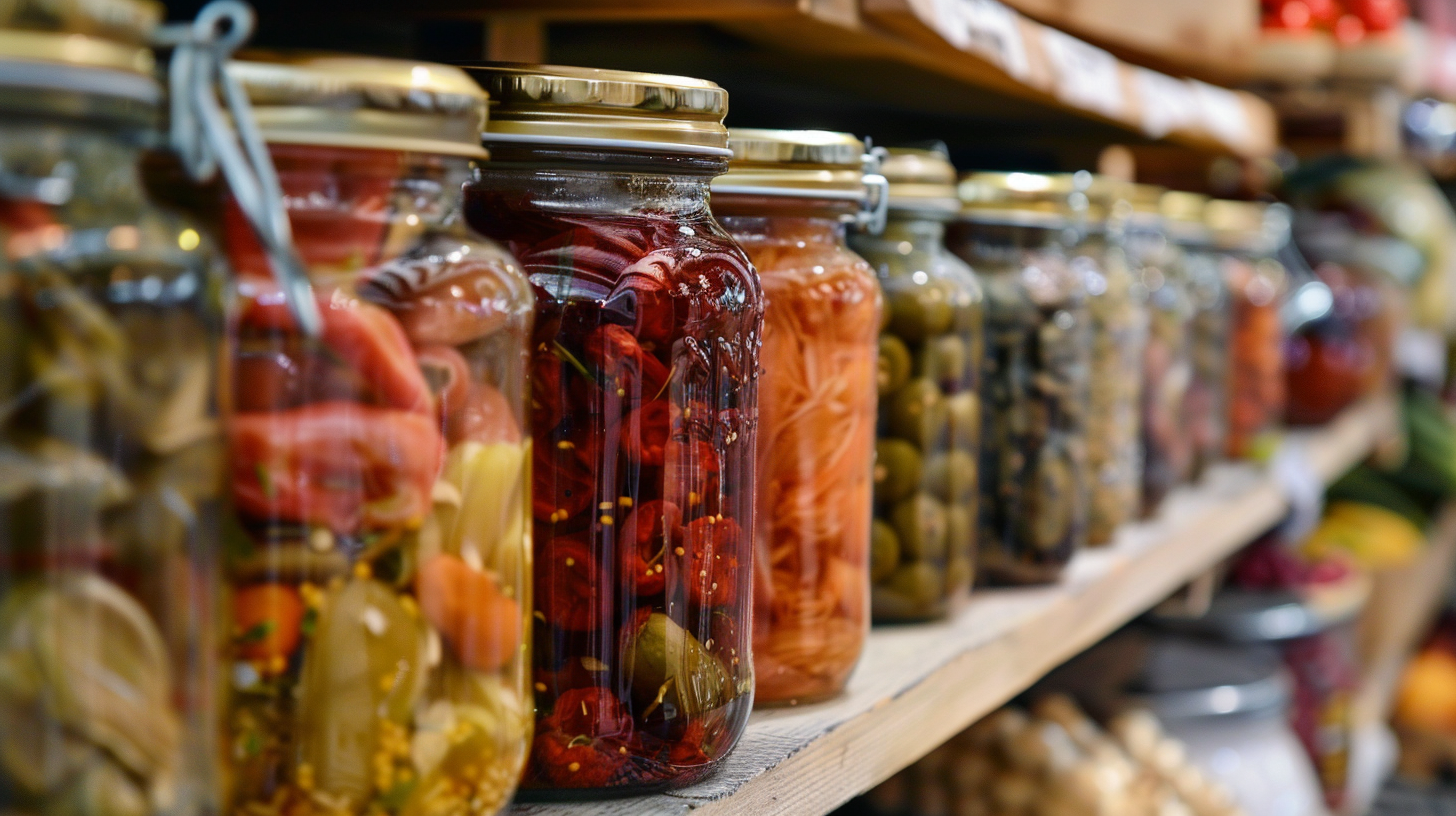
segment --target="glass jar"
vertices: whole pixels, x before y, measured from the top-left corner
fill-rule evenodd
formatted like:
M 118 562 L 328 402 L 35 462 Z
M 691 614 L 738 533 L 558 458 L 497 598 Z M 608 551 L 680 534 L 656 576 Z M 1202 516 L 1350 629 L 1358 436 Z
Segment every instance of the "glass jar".
M 874 474 L 875 514 L 871 534 L 872 615 L 877 622 L 917 621 L 943 616 L 969 589 L 974 576 L 981 411 L 979 381 L 983 347 L 983 292 L 971 269 L 944 247 L 945 225 L 958 208 L 954 193 L 955 169 L 939 150 L 891 149 L 881 171 L 890 183 L 888 222 L 881 235 L 855 234 L 850 244 L 874 266 L 886 299 L 885 319 L 879 338 L 877 385 L 880 398 Z
M 224 204 L 225 238 L 238 278 L 229 333 L 231 364 L 230 484 L 239 523 L 227 543 L 226 578 L 231 597 L 230 704 L 222 728 L 233 810 L 425 813 L 441 809 L 476 816 L 496 813 L 510 800 L 530 742 L 532 705 L 527 668 L 530 599 L 527 515 L 530 442 L 525 433 L 525 369 L 533 300 L 524 275 L 503 249 L 468 230 L 461 216 L 461 191 L 475 161 L 486 158 L 479 141 L 487 98 L 463 71 L 445 66 L 349 57 L 313 57 L 284 62 L 235 61 L 227 69 L 249 95 L 278 174 L 297 249 L 306 266 L 323 321 L 318 338 L 300 332 L 282 301 L 262 249 L 234 201 Z
M 867 195 L 863 176 L 864 144 L 847 133 L 732 129 L 728 141 L 734 154 L 728 173 L 713 182 L 712 209 L 758 270 L 766 302 L 761 357 L 769 362 L 760 376 L 757 474 L 760 508 L 754 533 L 753 652 L 756 705 L 795 704 L 832 697 L 842 689 L 859 658 L 869 626 L 869 556 L 876 407 L 876 347 L 882 307 L 879 287 L 868 264 L 846 246 L 846 226 L 863 210 Z
M 1225 454 L 1229 457 L 1262 459 L 1272 454 L 1285 409 L 1284 332 L 1280 312 L 1287 286 L 1287 272 L 1274 255 L 1279 244 L 1287 239 L 1287 227 L 1276 235 L 1268 226 L 1265 206 L 1256 203 L 1216 200 L 1209 203 L 1205 216 L 1214 233 L 1222 272 L 1230 297 Z
M 750 636 L 759 352 L 764 303 L 758 277 L 743 252 L 708 211 L 709 183 L 727 167 L 726 93 L 711 83 L 685 78 L 545 66 L 492 66 L 474 70 L 494 100 L 488 142 L 495 155 L 466 190 L 469 223 L 507 244 L 523 262 L 537 296 L 537 323 L 532 342 L 533 482 L 536 635 L 533 656 L 538 720 L 532 756 L 523 785 L 537 797 L 636 792 L 683 785 L 706 776 L 736 744 L 751 706 L 753 681 Z
M 0 448 L 5 487 L 0 493 L 0 810 L 16 814 L 109 812 L 134 816 L 212 812 L 216 787 L 210 731 L 215 700 L 216 555 L 223 516 L 223 432 L 216 399 L 222 324 L 222 269 L 208 237 L 194 223 L 156 206 L 144 192 L 139 168 L 144 148 L 156 144 L 161 90 L 152 78 L 152 55 L 145 45 L 158 19 L 158 7 L 119 0 L 113 3 L 15 3 L 0 9 L 0 329 L 0 383 L 5 409 L 0 418 Z
M 1126 213 L 1113 210 L 1122 199 L 1114 182 L 1082 173 L 1066 181 L 1076 188 L 1070 199 L 1076 239 L 1070 258 L 1071 271 L 1080 277 L 1087 292 L 1092 341 L 1087 412 L 1087 448 L 1089 483 L 1087 542 L 1092 547 L 1111 543 L 1117 527 L 1132 517 L 1138 506 L 1142 487 L 1140 423 L 1142 368 L 1149 322 L 1143 287 L 1133 276 L 1125 245 Z
M 1325 424 L 1360 398 L 1384 387 L 1389 379 L 1389 362 L 1396 319 L 1389 299 L 1380 282 L 1368 273 L 1327 262 L 1315 267 L 1315 276 L 1328 287 L 1333 299 L 1327 314 L 1299 328 L 1287 341 L 1284 352 L 1287 395 L 1286 420 L 1295 425 Z
M 1053 582 L 1086 539 L 1088 496 L 1086 432 L 1092 325 L 1084 282 L 1069 262 L 1063 235 L 1070 225 L 1066 215 L 1068 189 L 1064 179 L 1025 173 L 977 173 L 964 178 L 958 188 L 963 209 L 950 231 L 949 247 L 978 271 L 986 293 L 986 349 L 983 368 L 984 396 L 979 563 L 979 579 L 991 584 L 1030 584 Z
M 1193 308 L 1182 266 L 1183 259 L 1178 245 L 1169 239 L 1170 227 L 1161 207 L 1165 192 L 1159 187 L 1138 184 L 1127 191 L 1129 213 L 1126 228 L 1127 251 L 1136 277 L 1146 291 L 1150 320 L 1142 367 L 1141 439 L 1143 463 L 1140 514 L 1146 518 L 1154 515 L 1169 491 L 1188 480 L 1193 460 L 1193 439 L 1186 426 L 1185 412 L 1192 375 L 1191 323 Z
M 1186 284 L 1192 310 L 1190 325 L 1191 381 L 1185 398 L 1184 421 L 1192 447 L 1191 480 L 1199 480 L 1210 465 L 1223 457 L 1226 431 L 1230 319 L 1230 298 L 1217 256 L 1212 245 L 1212 236 L 1202 220 L 1206 200 L 1199 196 L 1193 208 L 1183 210 L 1187 217 L 1171 219 L 1171 236 L 1179 250 L 1183 280 Z M 1168 196 L 1190 197 L 1185 192 Z

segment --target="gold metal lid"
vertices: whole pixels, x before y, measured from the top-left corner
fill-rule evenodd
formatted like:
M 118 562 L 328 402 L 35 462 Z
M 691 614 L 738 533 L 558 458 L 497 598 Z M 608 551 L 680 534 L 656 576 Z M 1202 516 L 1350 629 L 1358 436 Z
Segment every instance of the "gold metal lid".
M 1073 175 L 1053 175 L 1017 172 L 1005 173 L 975 172 L 963 176 L 957 189 L 961 206 L 960 217 L 965 220 L 1021 226 L 1056 228 L 1069 224 L 1069 197 L 1075 190 Z
M 1159 208 L 1169 237 L 1181 244 L 1207 244 L 1213 239 L 1205 218 L 1209 197 L 1201 194 L 1181 191 L 1166 191 L 1160 197 Z
M 240 83 L 249 97 L 260 131 L 267 142 L 408 151 L 486 158 L 489 154 L 480 146 L 480 135 L 485 126 L 488 107 L 487 94 L 460 68 L 430 63 L 340 55 L 286 55 L 257 53 L 244 55 L 227 66 L 228 74 Z
M 0 86 L 26 87 L 130 98 L 154 103 L 161 95 L 152 75 L 155 60 L 147 42 L 163 16 L 160 4 L 139 0 L 14 0 L 0 4 Z M 114 72 L 103 76 L 98 70 Z
M 716 178 L 710 187 L 715 194 L 748 194 L 859 201 L 865 199 L 864 168 L 864 143 L 852 134 L 818 130 L 779 130 L 735 128 L 729 131 L 728 145 L 733 154 L 727 173 Z
M 910 148 L 889 148 L 881 170 L 889 184 L 889 206 L 891 210 L 926 211 L 953 213 L 961 209 L 956 186 L 956 169 L 942 150 Z
M 1214 199 L 1207 202 L 1204 212 L 1204 220 L 1217 246 L 1224 249 L 1253 252 L 1272 251 L 1269 246 L 1271 242 L 1266 217 L 1268 206 L 1255 202 Z
M 589 68 L 516 64 L 468 65 L 469 72 L 490 93 L 492 109 L 485 142 L 613 148 L 731 158 L 724 119 L 728 108 L 728 92 L 712 82 L 686 77 Z

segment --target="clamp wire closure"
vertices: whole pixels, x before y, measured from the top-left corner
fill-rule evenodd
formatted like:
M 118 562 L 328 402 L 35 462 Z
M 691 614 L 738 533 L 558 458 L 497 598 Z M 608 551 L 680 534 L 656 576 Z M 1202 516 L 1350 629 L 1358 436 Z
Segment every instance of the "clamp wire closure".
M 866 197 L 863 206 L 856 219 L 858 228 L 874 236 L 882 233 L 886 225 L 889 203 L 889 182 L 881 172 L 883 164 L 889 153 L 884 147 L 873 147 L 866 137 L 866 152 L 863 157 L 863 182 L 866 188 Z
M 312 338 L 321 333 L 321 318 L 303 261 L 296 249 L 277 174 L 242 86 L 225 71 L 232 53 L 246 41 L 256 25 L 253 9 L 242 0 L 213 0 L 201 10 L 194 22 L 164 26 L 157 34 L 157 44 L 176 47 L 169 68 L 171 143 L 192 178 L 201 182 L 211 178 L 220 168 L 239 207 L 260 241 L 289 309 L 302 331 Z M 227 108 L 226 115 L 218 101 L 219 87 Z

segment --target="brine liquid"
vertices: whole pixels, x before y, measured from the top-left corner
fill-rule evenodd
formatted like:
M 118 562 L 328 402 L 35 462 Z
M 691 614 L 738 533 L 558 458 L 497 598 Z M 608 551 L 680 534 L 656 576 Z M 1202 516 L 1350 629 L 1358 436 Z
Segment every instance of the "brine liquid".
M 549 208 L 538 203 L 528 175 L 490 169 L 467 192 L 467 218 L 476 228 L 506 243 L 522 262 L 537 296 L 537 323 L 531 343 L 535 624 L 533 680 L 538 706 L 535 742 L 524 785 L 536 789 L 643 789 L 688 783 L 706 774 L 736 743 L 751 705 L 753 683 L 749 637 L 758 365 L 763 309 L 758 279 L 742 252 L 701 207 L 675 211 L 583 212 L 587 205 Z

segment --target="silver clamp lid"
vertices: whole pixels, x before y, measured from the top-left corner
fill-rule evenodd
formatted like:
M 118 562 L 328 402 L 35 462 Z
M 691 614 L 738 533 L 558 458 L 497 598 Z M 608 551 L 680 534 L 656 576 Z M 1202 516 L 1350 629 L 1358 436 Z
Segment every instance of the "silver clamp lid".
M 251 7 L 240 0 L 214 0 L 201 10 L 193 23 L 164 26 L 157 35 L 158 45 L 176 46 L 169 68 L 171 107 L 171 143 L 190 175 L 199 182 L 212 178 L 220 167 L 239 207 L 260 241 L 290 310 L 304 334 L 316 337 L 321 333 L 321 318 L 304 263 L 296 248 L 275 167 L 255 121 L 245 90 L 224 68 L 231 57 L 253 32 L 256 18 Z M 218 101 L 219 87 L 227 106 L 226 115 Z

